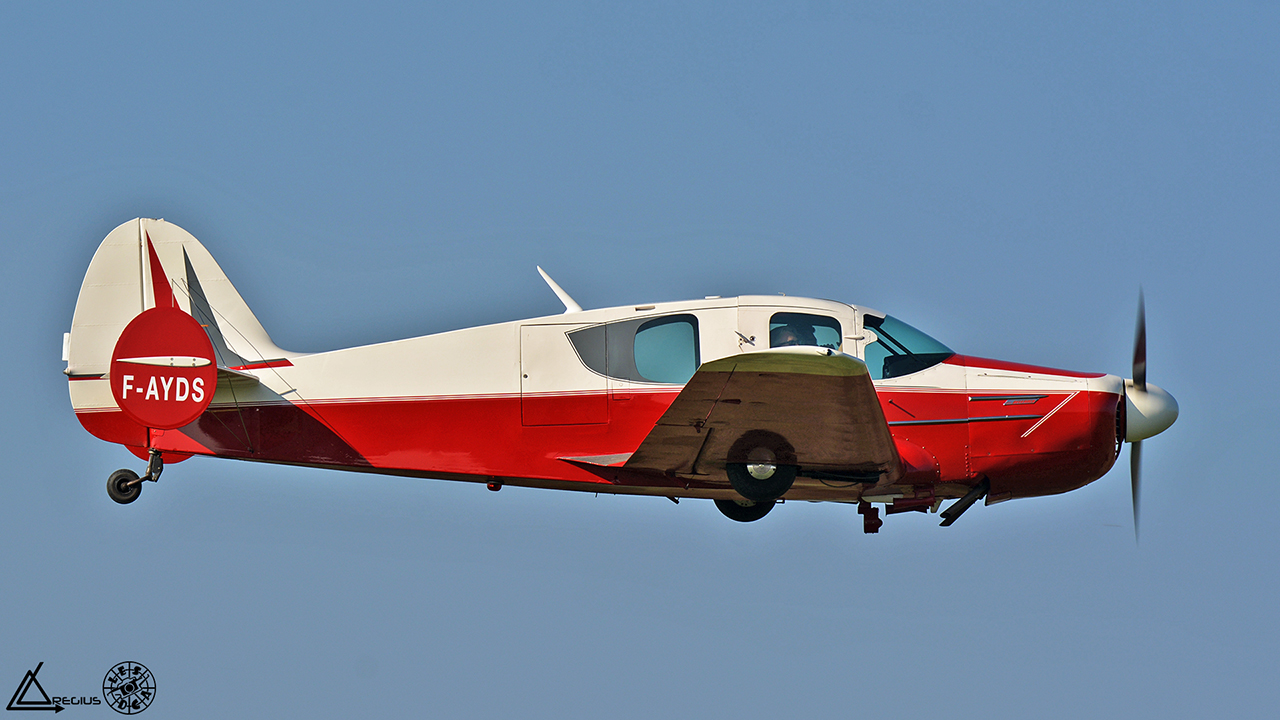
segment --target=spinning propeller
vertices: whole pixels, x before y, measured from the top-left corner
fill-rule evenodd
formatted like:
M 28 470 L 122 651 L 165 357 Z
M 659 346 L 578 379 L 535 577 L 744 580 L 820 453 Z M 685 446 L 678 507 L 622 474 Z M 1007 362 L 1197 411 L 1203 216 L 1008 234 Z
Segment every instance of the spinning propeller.
M 1141 441 L 1160 433 L 1172 425 L 1178 416 L 1178 406 L 1176 401 L 1168 392 L 1146 381 L 1146 336 L 1144 299 L 1140 290 L 1133 362 L 1133 378 L 1125 381 L 1125 433 L 1124 440 L 1131 443 L 1130 457 L 1132 500 L 1134 520 L 1135 540 L 1138 536 L 1140 487 Z

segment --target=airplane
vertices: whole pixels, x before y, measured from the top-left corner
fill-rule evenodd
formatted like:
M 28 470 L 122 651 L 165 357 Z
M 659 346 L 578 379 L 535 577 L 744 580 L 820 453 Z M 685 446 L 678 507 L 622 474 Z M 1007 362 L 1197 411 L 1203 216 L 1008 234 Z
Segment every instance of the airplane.
M 209 252 L 191 234 L 165 220 L 138 218 L 115 227 L 102 241 L 87 269 L 63 350 L 72 404 L 79 422 L 95 437 L 124 446 L 148 464 L 143 474 L 124 468 L 109 475 L 107 493 L 117 504 L 137 501 L 144 481 L 157 481 L 165 466 L 196 455 L 367 473 L 478 482 L 497 492 L 505 485 L 711 501 L 731 521 L 756 522 L 786 500 L 856 504 L 866 533 L 877 533 L 886 514 L 941 511 L 942 526 L 950 525 L 979 499 L 986 504 L 1073 491 L 1103 476 L 1130 442 L 1134 526 L 1137 533 L 1141 442 L 1169 428 L 1179 415 L 1175 398 L 1146 379 L 1145 308 L 1140 294 L 1132 379 L 964 356 L 890 314 L 843 302 L 783 296 L 747 296 L 583 309 L 539 267 L 539 273 L 566 308 L 559 314 L 318 353 L 291 352 L 276 346 Z

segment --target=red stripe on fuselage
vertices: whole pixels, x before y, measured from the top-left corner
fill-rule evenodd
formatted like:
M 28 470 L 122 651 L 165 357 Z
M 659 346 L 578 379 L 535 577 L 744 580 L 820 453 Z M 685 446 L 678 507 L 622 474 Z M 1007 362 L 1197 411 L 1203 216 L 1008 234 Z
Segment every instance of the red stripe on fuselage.
M 205 449 L 218 456 L 313 466 L 331 466 L 421 476 L 456 476 L 521 478 L 579 484 L 585 490 L 615 481 L 627 487 L 644 481 L 638 476 L 600 474 L 558 459 L 634 452 L 678 393 L 671 392 L 636 394 L 625 400 L 599 394 L 593 400 L 608 402 L 607 422 L 576 425 L 523 425 L 520 396 L 337 400 L 247 408 L 210 408 L 197 422 L 178 430 L 195 442 L 172 444 L 175 450 Z M 937 460 L 940 483 L 971 483 L 983 475 L 991 479 L 993 496 L 1019 497 L 1064 492 L 1099 478 L 1114 463 L 1116 394 L 1081 391 L 1048 419 L 1043 418 L 1069 395 L 1061 391 L 1024 393 L 1042 399 L 1009 405 L 973 400 L 965 391 L 880 388 L 878 395 L 894 438 L 915 444 Z M 94 435 L 126 444 L 145 433 L 114 411 L 77 414 Z M 591 395 L 539 396 L 540 403 L 577 404 Z
M 406 402 L 380 400 L 313 403 L 311 409 L 375 467 L 413 471 L 428 475 L 433 472 L 547 479 L 594 483 L 604 482 L 598 475 L 564 462 L 558 458 L 628 453 L 635 450 L 676 396 L 675 392 L 635 394 L 626 400 L 615 400 L 601 393 L 537 397 L 540 406 L 563 404 L 567 417 L 578 418 L 576 410 L 584 402 L 607 402 L 607 422 L 555 425 L 524 425 L 520 396 L 473 398 L 424 399 Z

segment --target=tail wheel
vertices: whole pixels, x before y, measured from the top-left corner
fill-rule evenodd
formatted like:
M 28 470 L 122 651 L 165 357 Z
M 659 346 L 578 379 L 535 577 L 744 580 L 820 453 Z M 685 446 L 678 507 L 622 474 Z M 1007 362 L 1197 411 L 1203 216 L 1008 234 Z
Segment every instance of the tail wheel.
M 139 476 L 134 471 L 127 469 L 120 469 L 111 474 L 107 483 L 107 492 L 112 500 L 121 504 L 129 504 L 136 500 L 140 495 L 142 484 L 139 480 Z
M 770 512 L 775 504 L 773 500 L 745 505 L 733 500 L 717 499 L 714 501 L 717 508 L 728 518 L 737 522 L 751 522 L 761 519 Z

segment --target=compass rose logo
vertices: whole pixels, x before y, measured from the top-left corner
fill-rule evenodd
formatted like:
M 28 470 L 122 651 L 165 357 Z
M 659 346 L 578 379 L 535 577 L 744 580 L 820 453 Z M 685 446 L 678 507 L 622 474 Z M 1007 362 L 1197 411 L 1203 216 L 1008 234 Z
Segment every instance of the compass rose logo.
M 155 682 L 151 673 L 145 666 L 135 662 L 122 662 L 110 669 L 103 680 L 103 695 L 108 705 L 121 714 L 131 715 L 142 712 L 150 705 L 155 695 Z

